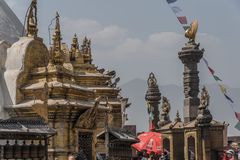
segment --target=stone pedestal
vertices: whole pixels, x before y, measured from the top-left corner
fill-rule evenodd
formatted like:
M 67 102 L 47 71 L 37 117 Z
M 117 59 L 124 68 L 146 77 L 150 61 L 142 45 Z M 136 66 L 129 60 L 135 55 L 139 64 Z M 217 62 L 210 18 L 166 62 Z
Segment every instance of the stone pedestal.
M 184 102 L 184 123 L 194 120 L 197 116 L 198 107 L 200 103 L 198 96 L 199 90 L 199 79 L 197 65 L 202 57 L 204 51 L 199 49 L 199 44 L 191 43 L 186 43 L 182 50 L 178 53 L 179 57 L 184 65 L 184 74 L 183 72 L 184 79 L 183 77 L 184 84 L 183 82 L 184 88 L 184 93 L 185 97 Z

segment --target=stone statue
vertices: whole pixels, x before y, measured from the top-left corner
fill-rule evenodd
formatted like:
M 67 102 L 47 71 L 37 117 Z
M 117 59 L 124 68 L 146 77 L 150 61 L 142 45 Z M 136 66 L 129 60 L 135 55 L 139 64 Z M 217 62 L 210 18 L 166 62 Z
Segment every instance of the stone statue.
M 148 80 L 148 86 L 156 86 L 157 85 L 157 81 L 154 74 L 152 73 L 150 73 Z
M 171 109 L 171 107 L 169 101 L 166 97 L 163 96 L 162 103 L 162 108 L 161 106 L 162 110 L 160 120 L 158 125 L 159 125 L 160 128 L 165 125 L 171 122 L 170 120 L 169 113 Z
M 199 109 L 206 109 L 209 105 L 209 101 L 210 97 L 207 90 L 205 86 L 202 88 L 202 89 L 200 101 L 200 104 Z
M 170 103 L 169 102 L 167 98 L 163 96 L 162 107 L 162 113 L 163 113 L 167 115 L 168 115 L 171 109 Z
M 200 101 L 200 105 L 198 109 L 198 114 L 196 124 L 199 126 L 209 126 L 213 118 L 211 114 L 211 113 L 208 108 L 209 104 L 209 101 L 210 97 L 207 90 L 205 86 L 202 89 Z
M 185 37 L 188 38 L 190 43 L 195 43 L 195 39 L 198 28 L 198 22 L 199 21 L 195 20 L 191 23 L 189 30 L 188 28 L 185 33 Z

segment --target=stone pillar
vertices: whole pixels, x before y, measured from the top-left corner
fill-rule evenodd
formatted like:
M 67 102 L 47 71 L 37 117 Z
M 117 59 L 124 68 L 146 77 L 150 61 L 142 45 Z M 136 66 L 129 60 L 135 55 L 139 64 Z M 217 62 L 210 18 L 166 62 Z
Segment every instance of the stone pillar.
M 155 77 L 153 73 L 150 73 L 148 80 L 148 89 L 146 93 L 145 100 L 147 101 L 148 105 L 148 112 L 150 116 L 150 118 L 149 120 L 152 126 L 153 130 L 158 129 L 159 129 L 158 122 L 159 124 L 159 105 L 161 98 L 161 94 L 158 87 L 156 78 Z
M 193 120 L 197 117 L 198 107 L 200 103 L 198 96 L 199 90 L 199 79 L 197 65 L 202 57 L 204 51 L 199 49 L 199 44 L 195 44 L 194 42 L 190 42 L 185 44 L 185 45 L 182 49 L 178 54 L 180 59 L 184 65 L 184 71 L 183 75 L 184 75 L 183 81 L 184 89 L 184 93 L 185 97 L 184 102 L 184 121 L 185 123 Z

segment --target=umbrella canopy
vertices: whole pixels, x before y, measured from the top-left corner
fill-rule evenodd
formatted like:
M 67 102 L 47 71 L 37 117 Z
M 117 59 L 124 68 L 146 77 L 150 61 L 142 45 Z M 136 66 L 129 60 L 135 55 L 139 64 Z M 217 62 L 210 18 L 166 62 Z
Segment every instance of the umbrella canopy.
M 138 137 L 138 139 L 141 141 L 138 143 L 136 143 L 132 145 L 132 147 L 139 151 L 141 151 L 146 150 L 149 155 L 152 151 L 153 152 L 156 154 L 161 154 L 163 150 L 162 143 L 162 137 L 160 133 L 152 132 L 146 132 L 141 134 Z

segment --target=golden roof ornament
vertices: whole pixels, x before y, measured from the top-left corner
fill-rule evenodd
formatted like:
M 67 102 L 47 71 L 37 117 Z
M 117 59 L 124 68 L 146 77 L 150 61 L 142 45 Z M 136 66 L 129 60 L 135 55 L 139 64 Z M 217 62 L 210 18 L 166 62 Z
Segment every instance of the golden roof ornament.
M 38 32 L 37 25 L 37 0 L 32 0 L 31 5 L 30 3 L 29 11 L 27 17 L 27 36 L 30 37 L 36 37 Z
M 57 64 L 62 65 L 64 60 L 63 59 L 63 51 L 61 49 L 61 42 L 62 38 L 61 37 L 60 22 L 59 17 L 60 17 L 58 13 L 57 11 L 56 16 L 55 32 L 53 36 L 53 41 L 52 56 L 52 60 L 54 64 Z
M 76 33 L 75 33 L 74 37 L 73 37 L 71 46 L 70 55 L 70 61 L 75 61 L 76 59 L 79 55 L 77 54 L 80 54 L 79 45 L 78 39 Z
M 199 21 L 195 20 L 191 23 L 190 28 L 187 29 L 185 33 L 185 37 L 189 39 L 189 43 L 195 43 L 195 40 L 198 29 L 198 22 Z
M 91 64 L 92 62 L 91 47 L 91 40 L 86 37 L 85 37 L 81 46 L 81 53 L 83 54 L 84 62 L 85 63 Z

